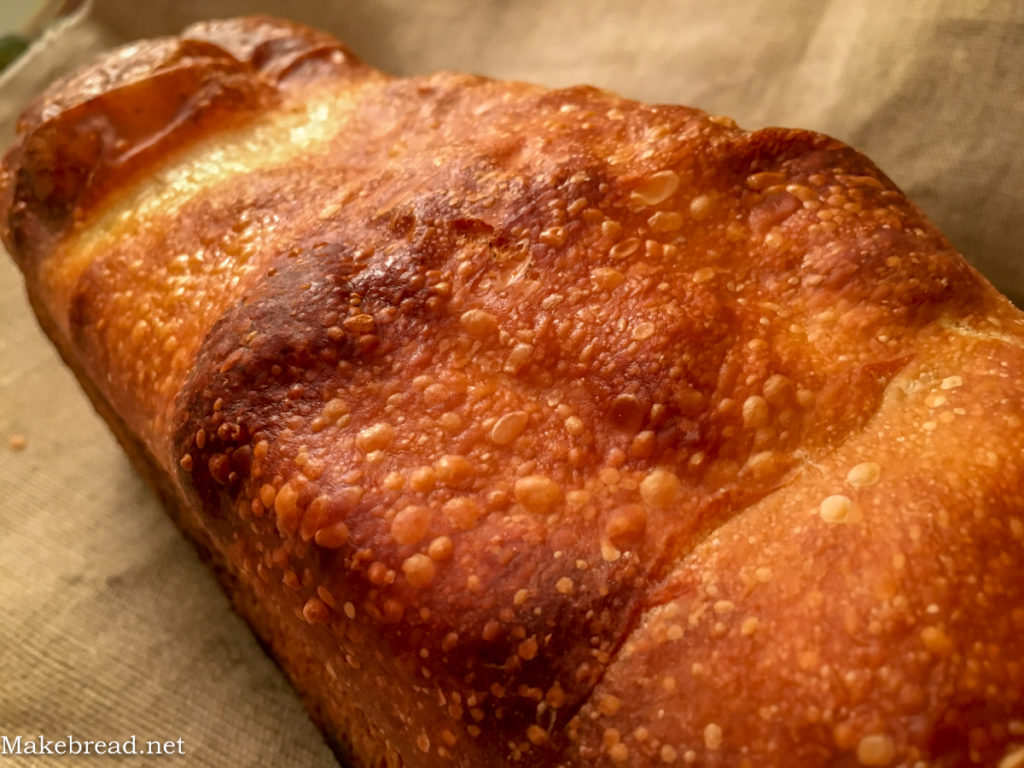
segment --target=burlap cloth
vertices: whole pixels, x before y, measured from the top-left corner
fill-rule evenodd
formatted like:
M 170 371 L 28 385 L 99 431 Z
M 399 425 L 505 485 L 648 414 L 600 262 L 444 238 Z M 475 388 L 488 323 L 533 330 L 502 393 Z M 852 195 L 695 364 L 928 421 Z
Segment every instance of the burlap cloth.
M 6 145 L 16 111 L 55 73 L 105 45 L 132 38 L 171 32 L 198 18 L 262 11 L 310 22 L 335 33 L 370 63 L 402 75 L 450 68 L 559 86 L 587 82 L 640 99 L 691 104 L 734 117 L 747 128 L 773 124 L 812 128 L 833 134 L 867 153 L 920 204 L 964 253 L 1019 303 L 1024 297 L 1024 6 L 1016 2 L 914 2 L 642 0 L 402 0 L 255 2 L 97 0 L 95 8 L 64 23 L 0 80 L 0 135 Z M 0 261 L 0 737 L 101 739 L 182 740 L 186 756 L 163 758 L 0 757 L 0 765 L 138 765 L 165 762 L 201 766 L 331 766 L 335 762 L 277 668 L 267 659 L 186 542 L 178 535 L 34 324 L 16 270 L 4 257 Z

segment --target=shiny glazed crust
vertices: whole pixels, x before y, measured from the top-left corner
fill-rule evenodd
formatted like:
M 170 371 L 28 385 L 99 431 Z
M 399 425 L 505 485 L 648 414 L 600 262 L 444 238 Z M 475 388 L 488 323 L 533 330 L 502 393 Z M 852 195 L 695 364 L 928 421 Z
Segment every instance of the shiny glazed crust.
M 913 204 L 865 158 L 830 137 L 782 128 L 748 132 L 692 108 L 641 105 L 589 87 L 555 90 L 447 73 L 399 81 L 372 70 L 327 35 L 270 18 L 205 23 L 112 53 L 49 91 L 28 109 L 0 174 L 0 227 L 42 322 L 120 439 L 215 566 L 238 607 L 294 682 L 327 735 L 355 765 L 716 766 L 1019 765 L 1024 758 L 1024 318 L 959 256 Z

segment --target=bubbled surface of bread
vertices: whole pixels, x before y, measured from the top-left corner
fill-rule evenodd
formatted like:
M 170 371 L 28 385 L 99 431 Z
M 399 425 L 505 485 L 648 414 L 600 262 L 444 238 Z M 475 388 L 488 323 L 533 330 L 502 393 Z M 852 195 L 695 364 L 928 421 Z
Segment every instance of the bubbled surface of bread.
M 448 73 L 399 81 L 369 69 L 329 37 L 270 18 L 209 23 L 119 52 L 47 93 L 28 113 L 2 171 L 3 236 L 25 273 L 34 303 L 63 354 L 140 440 L 177 497 L 185 527 L 235 579 L 236 601 L 293 679 L 325 731 L 356 764 L 446 765 L 954 766 L 1024 759 L 1024 418 L 1024 320 L 866 158 L 831 138 L 798 130 L 741 131 L 729 120 L 684 107 L 641 105 L 589 87 L 556 90 Z

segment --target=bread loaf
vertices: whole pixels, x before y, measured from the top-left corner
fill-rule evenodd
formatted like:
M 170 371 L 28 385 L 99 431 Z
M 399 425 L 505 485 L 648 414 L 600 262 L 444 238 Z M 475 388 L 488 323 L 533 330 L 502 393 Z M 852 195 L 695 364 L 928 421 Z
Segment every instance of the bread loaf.
M 48 90 L 27 111 L 0 173 L 0 228 L 42 324 L 98 409 L 295 686 L 342 760 L 354 766 L 1022 766 L 1024 758 L 1024 316 L 986 282 L 873 163 L 836 140 L 796 129 L 741 130 L 730 120 L 680 106 L 646 106 L 588 87 L 555 90 L 452 73 L 396 80 L 361 63 L 332 37 L 281 20 L 248 18 L 208 23 L 114 52 Z

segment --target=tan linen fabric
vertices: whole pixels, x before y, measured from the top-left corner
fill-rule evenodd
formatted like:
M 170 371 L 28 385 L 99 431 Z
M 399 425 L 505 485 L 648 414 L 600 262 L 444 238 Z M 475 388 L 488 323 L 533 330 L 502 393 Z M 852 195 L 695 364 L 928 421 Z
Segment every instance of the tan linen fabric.
M 733 116 L 744 126 L 789 125 L 823 130 L 847 141 L 871 156 L 1007 294 L 1024 301 L 1024 5 L 1014 2 L 846 2 L 839 0 L 677 0 L 390 0 L 338 1 L 97 0 L 91 16 L 75 17 L 0 79 L 0 139 L 6 144 L 16 112 L 55 72 L 113 41 L 172 32 L 199 18 L 265 11 L 313 23 L 337 34 L 368 62 L 401 75 L 453 69 L 561 86 L 585 82 L 645 100 L 686 103 Z M 0 257 L 0 737 L 102 739 L 183 740 L 185 757 L 91 758 L 87 765 L 328 766 L 335 764 L 286 682 L 237 618 L 187 543 L 174 530 L 33 322 L 15 267 Z M 78 758 L 0 757 L 11 766 L 78 765 Z M 9 440 L 17 434 L 28 438 L 24 450 L 12 451 Z

